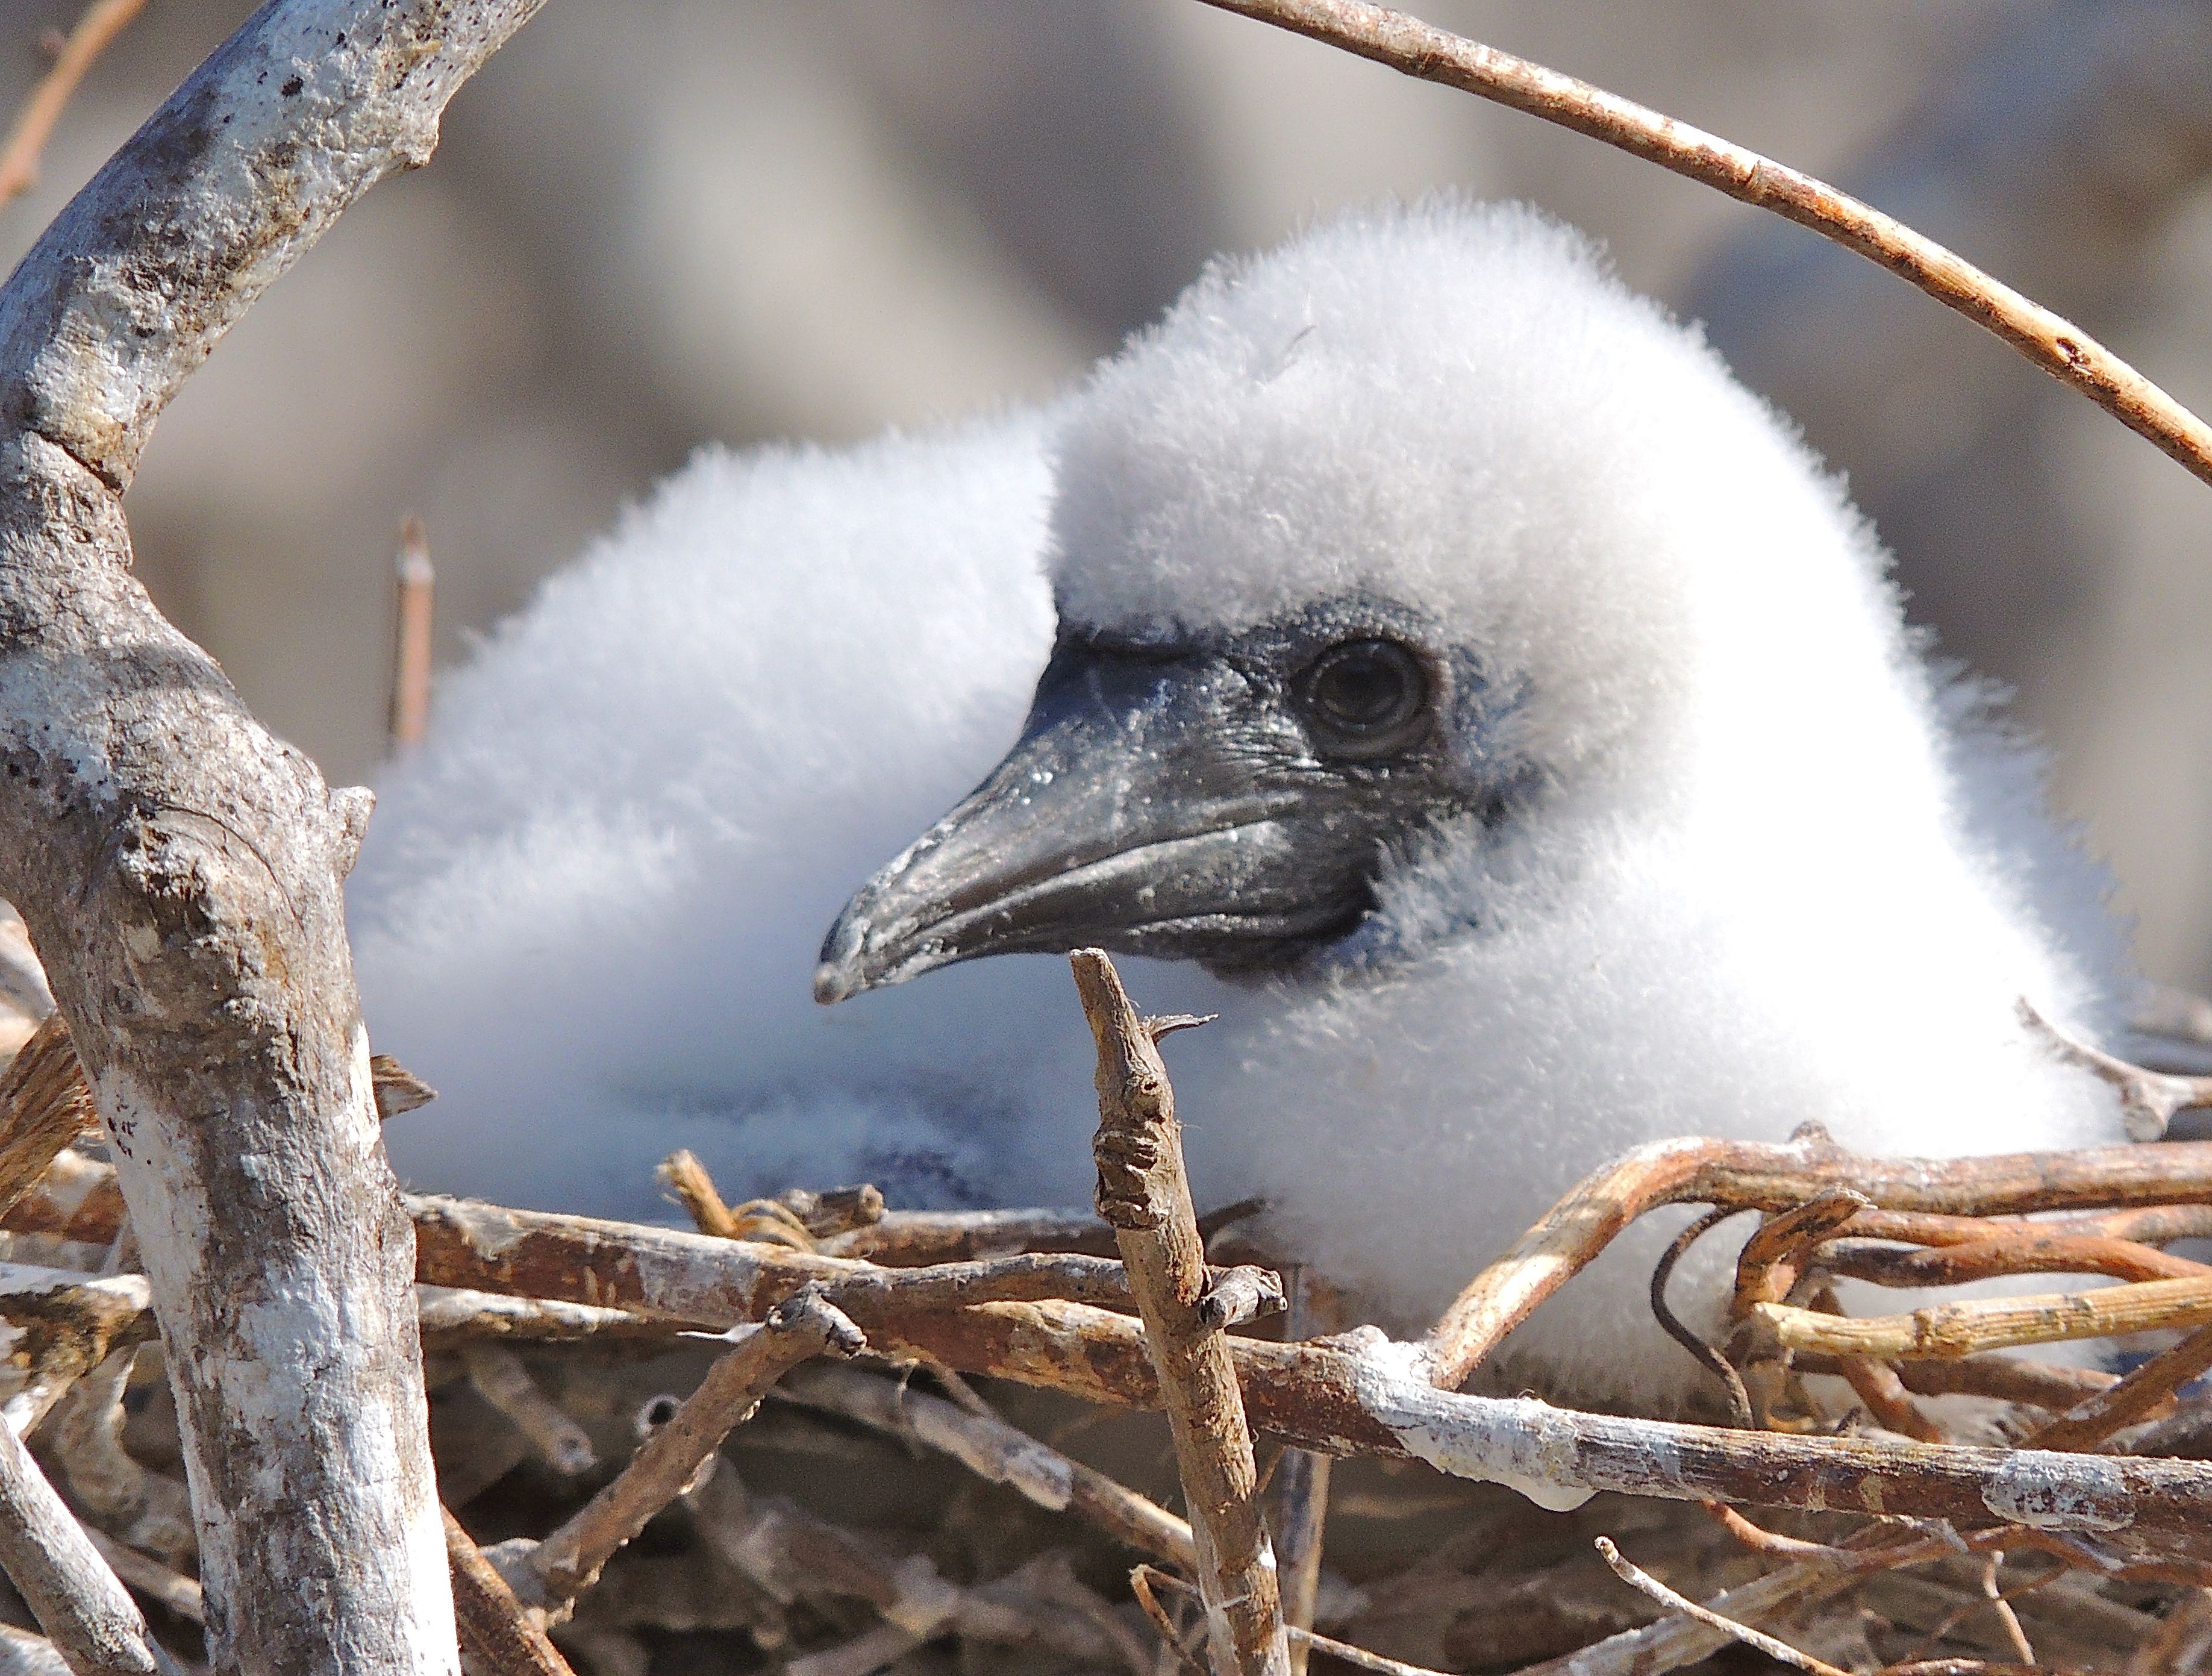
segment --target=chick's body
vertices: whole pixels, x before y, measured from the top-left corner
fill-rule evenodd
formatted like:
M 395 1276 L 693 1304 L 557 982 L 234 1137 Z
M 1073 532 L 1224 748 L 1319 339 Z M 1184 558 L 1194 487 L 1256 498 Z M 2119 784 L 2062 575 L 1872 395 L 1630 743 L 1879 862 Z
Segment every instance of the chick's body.
M 2112 1097 L 2022 1031 L 2020 997 L 2087 1035 L 2106 1026 L 2123 967 L 2099 879 L 2042 815 L 2034 762 L 1908 635 L 1875 539 L 1793 435 L 1689 332 L 1617 286 L 1577 235 L 1523 210 L 1439 203 L 1340 219 L 1264 258 L 1217 268 L 1061 409 L 978 434 L 823 458 L 697 465 L 450 685 L 429 752 L 400 772 L 373 834 L 357 911 L 372 1029 L 453 1100 L 435 1147 L 395 1150 L 425 1180 L 631 1211 L 649 1158 L 690 1144 L 744 1188 L 884 1174 L 894 1195 L 1081 1199 L 1090 1105 L 1085 1043 L 1062 970 L 1029 954 L 1091 942 L 1177 960 L 1129 972 L 1140 1004 L 1223 1015 L 1169 1049 L 1202 1197 L 1267 1196 L 1274 1234 L 1395 1329 L 1416 1328 L 1583 1173 L 1640 1141 L 1680 1133 L 1779 1139 L 1808 1120 L 1863 1151 L 1961 1154 L 2116 1140 Z M 1516 1335 L 1513 1375 L 1581 1397 L 1668 1401 L 1696 1373 L 1650 1321 L 1646 1233 Z M 817 993 L 837 999 L 983 954 L 1005 955 L 807 1017 L 803 949 L 853 883 L 980 777 L 985 783 L 848 906 L 824 947 Z

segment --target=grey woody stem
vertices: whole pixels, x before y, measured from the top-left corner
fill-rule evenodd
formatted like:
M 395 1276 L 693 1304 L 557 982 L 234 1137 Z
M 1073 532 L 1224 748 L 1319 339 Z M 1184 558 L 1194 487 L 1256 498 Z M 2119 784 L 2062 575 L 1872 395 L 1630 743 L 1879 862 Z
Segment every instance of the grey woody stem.
M 1289 1661 L 1274 1557 L 1262 1516 L 1252 1441 L 1226 1334 L 1207 1312 L 1208 1273 L 1181 1148 L 1173 1092 L 1157 1046 L 1164 1023 L 1139 1018 L 1104 952 L 1084 949 L 1071 956 L 1075 981 L 1098 1048 L 1097 1081 L 1101 1119 L 1093 1145 L 1098 1172 L 1097 1210 L 1115 1233 L 1170 1420 L 1190 1518 L 1215 1676 L 1288 1676 Z
M 378 1139 L 368 1052 L 352 981 L 339 890 L 366 827 L 368 793 L 331 791 L 310 762 L 254 723 L 213 660 L 162 618 L 133 577 L 122 498 L 158 415 L 225 332 L 354 200 L 386 174 L 428 161 L 446 101 L 532 11 L 537 0 L 272 0 L 190 77 L 46 229 L 0 295 L 0 894 L 21 906 L 107 1126 L 160 1315 L 199 1529 L 213 1666 L 260 1675 L 341 1667 L 362 1676 L 453 1671 L 457 1659 L 444 1536 L 433 1483 L 414 1312 L 411 1236 Z

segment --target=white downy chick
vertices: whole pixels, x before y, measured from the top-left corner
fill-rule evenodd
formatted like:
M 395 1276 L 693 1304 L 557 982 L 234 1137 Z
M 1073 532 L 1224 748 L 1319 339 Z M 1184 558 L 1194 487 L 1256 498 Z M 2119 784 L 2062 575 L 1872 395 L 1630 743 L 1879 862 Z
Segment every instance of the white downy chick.
M 1053 628 L 1042 563 L 1050 477 L 1041 444 L 1048 416 L 1030 412 L 927 439 L 890 438 L 850 451 L 703 452 L 441 684 L 431 738 L 388 771 L 349 895 L 356 969 L 374 1038 L 441 1090 L 438 1102 L 388 1128 L 396 1167 L 417 1185 L 554 1209 L 665 1219 L 653 1166 L 678 1145 L 696 1150 L 732 1196 L 872 1179 L 902 1205 L 1085 1201 L 1091 1048 L 1061 961 L 989 962 L 836 1013 L 814 1006 L 807 986 L 823 930 L 859 879 L 978 780 L 1015 738 Z M 1048 1134 L 1036 1120 L 1045 1098 L 1068 1120 Z
M 1221 1023 L 1170 1047 L 1196 1178 L 1208 1198 L 1266 1193 L 1281 1242 L 1353 1290 L 1385 1325 L 1414 1330 L 1585 1171 L 1642 1141 L 1684 1133 L 1779 1140 L 1808 1120 L 1864 1152 L 1960 1155 L 2120 1140 L 2112 1095 L 2023 1030 L 2019 999 L 2088 1037 L 2109 1025 L 2124 963 L 2100 878 L 2042 813 L 2037 761 L 1991 719 L 1983 689 L 1930 664 L 1907 630 L 1876 539 L 1786 422 L 1741 387 L 1697 335 L 1620 287 L 1578 235 L 1524 209 L 1437 202 L 1337 219 L 1267 257 L 1218 265 L 1091 382 L 1060 436 L 1052 521 L 1059 638 L 1021 744 L 975 792 L 854 897 L 826 941 L 816 992 L 830 1001 L 978 955 L 1084 945 L 1196 961 L 1228 979 Z M 1515 1336 L 1505 1374 L 1583 1398 L 1665 1403 L 1699 1376 L 1653 1324 L 1643 1291 L 1662 1230 L 1646 1226 Z M 1681 1276 L 1692 1322 L 1717 1326 L 1714 1264 Z

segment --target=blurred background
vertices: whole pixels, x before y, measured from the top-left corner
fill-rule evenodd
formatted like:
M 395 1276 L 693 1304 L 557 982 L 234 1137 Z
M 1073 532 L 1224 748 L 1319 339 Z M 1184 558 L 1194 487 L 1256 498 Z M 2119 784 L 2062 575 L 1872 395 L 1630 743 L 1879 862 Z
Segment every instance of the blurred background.
M 434 166 L 379 188 L 254 310 L 165 417 L 130 501 L 141 574 L 167 611 L 221 659 L 257 712 L 343 782 L 368 777 L 383 751 L 398 525 L 423 516 L 440 575 L 438 656 L 446 664 L 701 441 L 854 438 L 1048 392 L 1159 310 L 1212 252 L 1262 245 L 1335 203 L 1439 186 L 1531 198 L 1602 237 L 1629 280 L 1701 320 L 1748 380 L 1798 416 L 1895 547 L 1914 614 L 1951 653 L 2014 685 L 2019 717 L 2051 746 L 2057 802 L 2112 865 L 2152 976 L 2212 989 L 2212 490 L 1936 304 L 1807 234 L 1591 143 L 1183 0 L 565 0 L 548 7 L 455 102 Z M 2077 319 L 2203 412 L 2212 393 L 2212 0 L 1966 0 L 1854 7 L 1826 0 L 1426 0 L 1425 16 L 1624 93 L 1855 189 Z M 0 210 L 0 247 L 11 264 L 69 194 L 250 8 L 247 0 L 152 0 L 64 114 L 38 190 Z M 0 0 L 0 111 L 11 112 L 50 62 L 41 38 L 74 21 L 80 0 Z

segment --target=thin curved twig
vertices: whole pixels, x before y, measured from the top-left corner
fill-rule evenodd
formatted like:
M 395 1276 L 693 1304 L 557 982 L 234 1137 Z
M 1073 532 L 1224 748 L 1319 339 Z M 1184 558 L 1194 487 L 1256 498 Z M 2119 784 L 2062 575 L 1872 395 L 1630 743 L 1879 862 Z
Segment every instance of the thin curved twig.
M 1205 0 L 1206 3 L 1328 44 L 1414 77 L 1458 88 L 1604 142 L 1744 202 L 1774 212 L 1870 259 L 2011 344 L 2039 367 L 2081 392 L 2201 479 L 2212 483 L 2212 427 L 2081 329 L 1899 222 L 1813 177 L 1614 94 L 1364 0 Z
M 1723 1384 L 1728 1393 L 1733 1423 L 1741 1430 L 1754 1430 L 1757 1423 L 1751 1399 L 1741 1375 L 1728 1358 L 1682 1321 L 1666 1301 L 1666 1290 L 1675 1266 L 1695 1242 L 1721 1222 L 1742 1212 L 1744 1206 L 1715 1206 L 1686 1226 L 1669 1245 L 1654 1267 L 1650 1285 L 1650 1303 L 1653 1315 L 1662 1329 Z
M 33 188 L 38 182 L 42 155 L 61 114 L 88 69 L 144 7 L 146 0 L 93 0 L 66 38 L 51 69 L 24 102 L 0 152 L 0 205 L 3 205 Z

